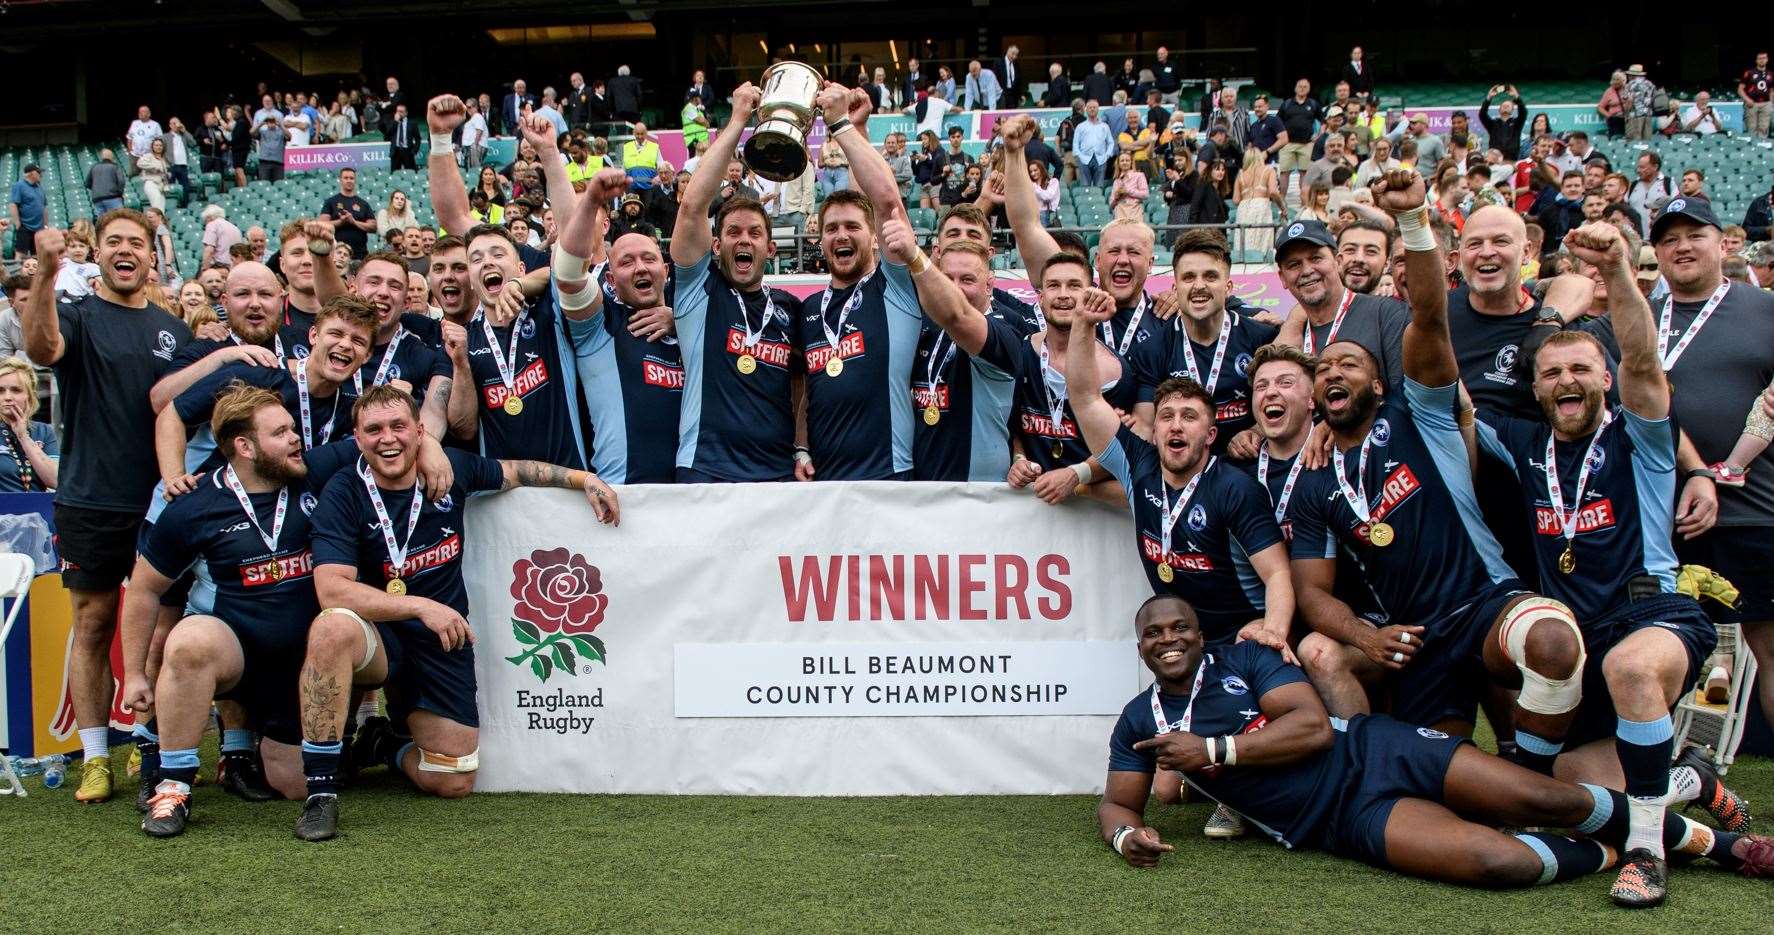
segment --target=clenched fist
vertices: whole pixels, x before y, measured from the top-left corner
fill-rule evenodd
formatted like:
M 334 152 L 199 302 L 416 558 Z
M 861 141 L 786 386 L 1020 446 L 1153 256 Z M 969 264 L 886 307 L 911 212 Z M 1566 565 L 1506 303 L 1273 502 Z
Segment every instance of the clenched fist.
M 1603 222 L 1590 222 L 1570 231 L 1565 236 L 1563 242 L 1573 255 L 1586 264 L 1611 273 L 1627 262 L 1625 238 L 1614 225 Z
M 1396 215 L 1412 211 L 1425 205 L 1427 200 L 1427 185 L 1422 176 L 1412 168 L 1402 168 L 1388 171 L 1375 177 L 1369 184 L 1369 189 L 1374 199 L 1375 205 L 1389 214 Z
M 426 115 L 429 132 L 438 134 L 451 133 L 466 120 L 466 109 L 461 99 L 455 95 L 443 94 L 433 98 L 428 102 Z

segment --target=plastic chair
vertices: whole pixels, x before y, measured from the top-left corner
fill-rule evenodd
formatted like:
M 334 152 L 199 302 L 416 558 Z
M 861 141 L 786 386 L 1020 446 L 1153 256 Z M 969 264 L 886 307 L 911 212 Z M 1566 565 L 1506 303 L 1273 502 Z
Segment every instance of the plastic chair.
M 15 553 L 0 553 L 0 602 L 11 601 L 0 624 L 0 647 L 4 646 L 12 628 L 23 608 L 36 572 L 34 560 L 26 555 Z M 12 764 L 10 756 L 0 758 L 0 779 L 4 779 L 4 787 L 0 789 L 0 795 L 16 795 L 21 798 L 27 795 Z
M 1758 664 L 1748 647 L 1742 640 L 1739 624 L 1718 624 L 1717 628 L 1718 640 L 1714 653 L 1730 653 L 1732 661 L 1727 701 L 1722 707 L 1708 704 L 1699 698 L 1699 692 L 1691 689 L 1676 706 L 1675 725 L 1675 749 L 1679 750 L 1689 741 L 1710 747 L 1715 766 L 1721 775 L 1727 772 L 1742 741 L 1749 706 L 1756 696 Z

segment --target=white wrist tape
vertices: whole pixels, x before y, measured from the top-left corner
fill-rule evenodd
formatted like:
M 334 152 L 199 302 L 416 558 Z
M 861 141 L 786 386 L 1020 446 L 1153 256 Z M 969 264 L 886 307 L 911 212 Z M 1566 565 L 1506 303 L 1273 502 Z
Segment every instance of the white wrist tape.
M 551 263 L 551 271 L 557 286 L 586 285 L 588 278 L 589 260 L 569 253 L 557 245 Z M 575 291 L 559 290 L 559 303 L 564 311 L 578 311 L 589 307 L 599 294 L 598 289 L 583 287 Z
M 1123 826 L 1116 831 L 1112 839 L 1112 848 L 1119 854 L 1125 856 L 1125 841 L 1136 829 L 1130 826 Z
M 1395 216 L 1401 239 L 1407 251 L 1418 252 L 1428 252 L 1436 249 L 1436 242 L 1433 230 L 1429 226 L 1428 206 L 1424 205 Z
M 1218 738 L 1212 736 L 1204 738 L 1204 743 L 1206 754 L 1206 759 L 1210 765 L 1218 765 L 1219 761 Z
M 794 454 L 794 460 L 797 465 L 810 465 L 812 462 L 810 452 L 805 449 L 797 449 Z
M 452 154 L 455 148 L 452 135 L 447 133 L 441 134 L 429 133 L 430 152 L 437 154 Z
M 1223 765 L 1229 766 L 1236 765 L 1237 759 L 1235 737 L 1229 735 L 1224 738 L 1225 749 L 1223 759 Z
M 1086 462 L 1080 462 L 1069 466 L 1072 471 L 1077 475 L 1078 483 L 1082 485 L 1086 485 L 1090 484 L 1095 474 Z

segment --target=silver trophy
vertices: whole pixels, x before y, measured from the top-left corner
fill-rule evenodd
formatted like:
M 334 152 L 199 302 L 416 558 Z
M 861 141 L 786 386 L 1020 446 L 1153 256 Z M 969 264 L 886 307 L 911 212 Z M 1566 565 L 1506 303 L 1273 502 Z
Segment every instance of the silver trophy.
M 785 182 L 799 177 L 805 170 L 811 159 L 805 142 L 816 118 L 815 97 L 824 84 L 823 76 L 810 65 L 793 61 L 776 63 L 762 77 L 761 101 L 757 109 L 758 125 L 743 149 L 743 160 L 756 174 L 776 182 Z

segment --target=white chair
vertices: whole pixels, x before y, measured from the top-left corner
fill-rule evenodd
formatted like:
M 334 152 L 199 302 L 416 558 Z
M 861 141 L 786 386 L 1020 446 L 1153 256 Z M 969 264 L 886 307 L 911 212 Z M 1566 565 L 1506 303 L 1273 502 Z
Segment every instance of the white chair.
M 0 553 L 0 602 L 11 602 L 5 609 L 4 619 L 0 619 L 0 657 L 4 657 L 3 649 L 12 628 L 23 608 L 35 575 L 35 563 L 31 557 L 16 553 Z M 0 795 L 26 796 L 26 792 L 11 762 L 10 756 L 0 757 L 0 780 L 4 780 L 4 787 L 0 787 Z
M 1722 708 L 1697 700 L 1695 691 L 1689 690 L 1677 705 L 1675 724 L 1675 747 L 1678 751 L 1688 742 L 1710 747 L 1715 766 L 1721 775 L 1727 772 L 1742 741 L 1749 708 L 1756 696 L 1757 661 L 1741 637 L 1740 625 L 1720 623 L 1717 627 L 1718 641 L 1715 653 L 1730 654 L 1732 660 L 1727 701 Z

